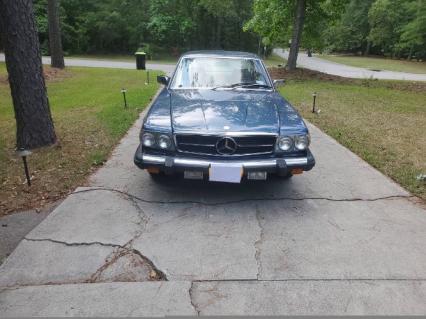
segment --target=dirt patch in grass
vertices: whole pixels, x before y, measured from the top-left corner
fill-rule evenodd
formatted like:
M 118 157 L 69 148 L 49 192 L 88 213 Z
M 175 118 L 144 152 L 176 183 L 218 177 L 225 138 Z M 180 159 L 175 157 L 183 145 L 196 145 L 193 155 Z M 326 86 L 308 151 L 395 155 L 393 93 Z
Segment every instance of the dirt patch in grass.
M 342 84 L 358 85 L 364 87 L 384 87 L 397 90 L 415 92 L 421 93 L 422 92 L 426 92 L 426 82 L 396 81 L 372 79 L 354 79 L 331 75 L 303 68 L 297 68 L 296 70 L 288 71 L 284 67 L 280 68 L 275 67 L 268 69 L 273 79 L 284 79 L 287 81 L 300 81 L 315 80 L 324 81 Z
M 316 79 L 314 80 L 333 81 L 343 83 L 350 83 L 354 81 L 352 79 L 331 75 L 303 68 L 298 68 L 294 70 L 289 71 L 283 67 L 279 68 L 277 67 L 268 69 L 272 78 L 275 79 L 280 79 L 300 81 L 311 80 Z
M 17 157 L 15 151 L 15 121 L 8 83 L 0 83 L 0 216 L 21 210 L 43 207 L 47 203 L 54 202 L 68 194 L 78 186 L 83 185 L 90 174 L 105 162 L 115 145 L 136 119 L 155 93 L 158 87 L 156 83 L 144 85 L 144 71 L 85 68 L 68 68 L 64 70 L 46 68 L 46 81 L 55 128 L 59 141 L 58 145 L 34 150 L 28 159 L 32 182 L 31 188 L 27 186 L 21 158 Z M 121 90 L 124 86 L 127 90 L 128 109 L 124 109 Z M 4 65 L 0 63 L 0 76 L 5 77 L 6 72 Z
M 63 69 L 53 68 L 46 66 L 44 66 L 44 70 L 43 71 L 46 82 L 48 82 L 61 81 L 72 76 L 72 72 L 67 69 Z M 7 84 L 8 86 L 8 78 L 7 74 L 1 74 L 0 72 L 0 84 Z
M 61 81 L 72 76 L 72 72 L 70 70 L 66 69 L 61 69 L 48 67 L 44 66 L 44 71 L 43 69 L 44 76 L 46 81 L 54 82 L 55 81 Z

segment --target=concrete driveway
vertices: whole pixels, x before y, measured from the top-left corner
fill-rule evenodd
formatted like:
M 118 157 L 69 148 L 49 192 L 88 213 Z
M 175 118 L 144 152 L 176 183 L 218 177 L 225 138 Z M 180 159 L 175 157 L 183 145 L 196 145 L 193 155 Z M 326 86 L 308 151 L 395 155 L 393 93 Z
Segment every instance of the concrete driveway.
M 147 173 L 133 166 L 132 157 L 138 143 L 139 120 L 130 130 L 104 167 L 97 172 L 86 186 L 77 189 L 19 244 L 0 269 L 0 315 L 5 316 L 146 316 L 163 315 L 344 315 L 385 315 L 426 314 L 426 209 L 406 191 L 316 128 L 311 126 L 313 152 L 318 164 L 312 171 L 286 181 L 274 178 L 266 182 L 254 182 L 237 185 L 182 181 L 177 178 L 155 183 Z
M 402 72 L 386 71 L 387 70 L 379 71 L 374 71 L 364 68 L 348 66 L 343 64 L 337 63 L 322 59 L 316 56 L 308 57 L 306 53 L 300 51 L 297 61 L 297 66 L 329 74 L 349 78 L 358 78 L 365 79 L 372 78 L 376 79 L 393 80 L 426 81 L 426 74 L 418 74 Z M 288 51 L 278 48 L 273 50 L 274 53 L 283 58 L 288 59 Z

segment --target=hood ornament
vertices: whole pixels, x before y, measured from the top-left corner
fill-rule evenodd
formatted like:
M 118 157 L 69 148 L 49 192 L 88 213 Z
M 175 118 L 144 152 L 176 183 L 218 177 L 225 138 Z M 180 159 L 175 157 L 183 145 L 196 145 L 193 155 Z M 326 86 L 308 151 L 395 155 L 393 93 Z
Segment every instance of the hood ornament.
M 233 138 L 229 137 L 224 137 L 220 139 L 219 139 L 216 144 L 216 149 L 219 154 L 224 155 L 231 155 L 235 153 L 237 149 L 237 144 Z

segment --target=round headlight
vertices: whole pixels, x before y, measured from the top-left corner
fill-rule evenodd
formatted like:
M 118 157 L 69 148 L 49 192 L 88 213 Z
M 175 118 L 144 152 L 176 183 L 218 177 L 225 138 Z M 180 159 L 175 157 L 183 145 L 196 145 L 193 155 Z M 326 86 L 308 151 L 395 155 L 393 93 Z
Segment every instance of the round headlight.
M 295 136 L 295 147 L 299 150 L 306 150 L 308 147 L 310 142 L 309 140 L 309 136 L 307 135 L 302 135 L 298 136 Z
M 280 137 L 278 141 L 278 148 L 283 151 L 288 151 L 292 148 L 293 142 L 291 138 L 289 137 Z
M 144 133 L 142 137 L 142 144 L 147 147 L 153 147 L 155 144 L 155 139 L 153 134 L 149 133 Z
M 166 149 L 170 148 L 171 144 L 171 140 L 169 136 L 165 135 L 160 135 L 158 139 L 158 144 L 161 149 Z

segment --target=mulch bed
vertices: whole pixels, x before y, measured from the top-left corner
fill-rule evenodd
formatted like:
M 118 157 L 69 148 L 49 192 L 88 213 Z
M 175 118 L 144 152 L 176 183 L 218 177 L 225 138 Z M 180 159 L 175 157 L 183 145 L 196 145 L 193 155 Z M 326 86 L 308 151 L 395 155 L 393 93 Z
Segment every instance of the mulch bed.
M 267 69 L 273 79 L 282 79 L 294 81 L 317 80 L 335 82 L 341 84 L 356 84 L 367 87 L 376 87 L 380 86 L 392 89 L 405 91 L 418 92 L 426 92 L 426 82 L 398 81 L 371 79 L 355 79 L 336 76 L 302 68 L 298 68 L 295 70 L 289 71 L 282 67 L 275 67 Z

